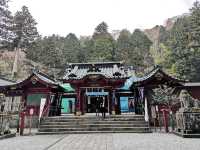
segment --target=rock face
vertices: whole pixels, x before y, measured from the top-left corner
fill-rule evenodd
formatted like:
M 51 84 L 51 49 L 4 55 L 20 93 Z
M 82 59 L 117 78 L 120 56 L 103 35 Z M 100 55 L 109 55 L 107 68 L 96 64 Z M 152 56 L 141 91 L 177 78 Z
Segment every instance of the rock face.
M 12 76 L 13 69 L 16 75 L 15 79 L 19 79 L 24 78 L 27 74 L 27 68 L 25 68 L 25 62 L 24 64 L 25 56 L 26 56 L 24 52 L 20 50 L 18 51 L 10 51 L 4 50 L 6 51 L 2 51 L 0 55 L 0 73 L 6 77 L 6 78 L 10 78 L 11 80 Z
M 190 15 L 187 13 L 184 14 L 170 18 L 166 19 L 166 22 L 165 20 L 163 25 L 157 25 L 154 27 L 153 28 L 144 30 L 145 33 L 152 42 L 154 42 L 162 38 L 163 37 L 159 37 L 163 35 L 159 33 L 161 33 L 163 29 L 167 31 L 170 31 L 172 28 L 174 24 L 177 20 L 177 19 L 188 16 Z
M 24 79 L 30 74 L 32 70 L 37 68 L 38 69 L 45 73 L 52 73 L 52 69 L 50 69 L 44 65 L 39 63 L 37 63 L 33 61 L 26 58 L 26 53 L 20 50 L 18 52 L 14 51 L 9 51 L 5 50 L 0 52 L 0 75 L 5 77 L 5 78 L 17 81 L 20 81 Z M 59 69 L 58 73 L 60 71 Z
M 165 21 L 163 25 L 157 25 L 154 27 L 153 28 L 144 30 L 144 32 L 147 36 L 152 42 L 153 43 L 150 50 L 151 54 L 154 59 L 155 64 L 160 64 L 162 62 L 162 58 L 164 53 L 166 49 L 166 46 L 167 42 L 170 32 L 171 29 L 173 28 L 174 24 L 177 20 L 179 18 L 184 17 L 189 15 L 187 14 L 182 14 L 184 15 L 177 16 L 170 18 L 169 18 Z

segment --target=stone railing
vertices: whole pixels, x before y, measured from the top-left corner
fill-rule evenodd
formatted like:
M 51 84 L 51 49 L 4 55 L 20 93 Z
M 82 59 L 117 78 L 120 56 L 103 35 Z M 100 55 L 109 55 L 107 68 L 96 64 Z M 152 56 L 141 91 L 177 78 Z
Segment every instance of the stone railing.
M 189 110 L 190 109 L 186 110 L 177 112 L 176 117 L 177 127 L 177 131 L 180 132 L 185 133 L 183 134 L 196 133 L 200 133 L 200 108 L 192 108 Z
M 6 134 L 10 133 L 10 126 L 9 128 L 10 121 L 12 117 L 10 114 L 4 113 L 0 113 L 0 135 Z

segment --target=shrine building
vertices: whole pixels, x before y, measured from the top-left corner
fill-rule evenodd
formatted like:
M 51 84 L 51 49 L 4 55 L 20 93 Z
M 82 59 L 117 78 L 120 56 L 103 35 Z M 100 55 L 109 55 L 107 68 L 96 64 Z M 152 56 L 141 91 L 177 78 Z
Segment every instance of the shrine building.
M 125 67 L 122 62 L 104 62 L 102 63 L 74 63 L 68 64 L 67 69 L 66 67 L 66 72 L 63 78 L 63 83 L 68 83 L 74 88 L 75 92 L 74 98 L 76 98 L 76 102 L 73 98 L 72 94 L 64 93 L 62 103 L 64 104 L 67 99 L 71 98 L 72 102 L 75 106 L 75 107 L 72 106 L 78 114 L 95 113 L 96 111 L 97 102 L 105 98 L 105 104 L 107 113 L 112 114 L 118 114 L 122 112 L 120 111 L 128 111 L 128 106 L 123 108 L 123 110 L 120 107 L 120 98 L 122 108 L 124 104 L 122 99 L 126 99 L 128 104 L 128 98 L 132 96 L 132 92 L 128 91 L 127 93 L 120 93 L 118 92 L 125 82 L 128 79 L 134 74 L 134 70 L 130 67 Z
M 89 113 L 95 113 L 98 106 L 98 102 L 104 100 L 105 102 L 106 113 L 111 114 L 118 114 L 130 112 L 134 112 L 136 114 L 144 114 L 144 100 L 146 97 L 149 105 L 151 100 L 150 93 L 152 89 L 157 88 L 161 85 L 165 85 L 173 87 L 183 86 L 182 81 L 181 81 L 166 74 L 160 67 L 156 67 L 144 76 L 140 78 L 135 76 L 134 68 L 126 66 L 121 62 L 98 62 L 96 63 L 73 63 L 67 64 L 66 69 L 62 78 L 56 80 L 51 78 L 47 75 L 39 71 L 35 71 L 27 78 L 19 82 L 0 86 L 0 93 L 4 93 L 7 97 L 12 96 L 10 97 L 16 96 L 21 97 L 21 111 L 25 111 L 27 115 L 30 109 L 34 109 L 34 116 L 57 116 L 65 114 L 83 115 Z M 132 104 L 133 109 L 130 110 L 130 105 Z M 43 107 L 41 111 L 41 105 L 43 102 Z

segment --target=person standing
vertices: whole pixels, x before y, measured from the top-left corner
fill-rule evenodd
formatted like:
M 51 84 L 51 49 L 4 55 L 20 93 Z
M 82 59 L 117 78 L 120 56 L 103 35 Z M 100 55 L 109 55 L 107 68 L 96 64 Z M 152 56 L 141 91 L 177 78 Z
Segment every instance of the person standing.
M 129 105 L 128 103 L 129 109 L 129 114 L 131 112 L 135 112 L 135 107 L 134 98 L 133 100 L 132 98 L 128 100 Z
M 98 97 L 96 103 L 96 116 L 99 116 L 100 108 L 100 97 Z
M 104 119 L 106 115 L 105 111 L 106 113 L 105 102 L 105 98 L 104 96 L 101 104 L 101 108 L 102 116 Z

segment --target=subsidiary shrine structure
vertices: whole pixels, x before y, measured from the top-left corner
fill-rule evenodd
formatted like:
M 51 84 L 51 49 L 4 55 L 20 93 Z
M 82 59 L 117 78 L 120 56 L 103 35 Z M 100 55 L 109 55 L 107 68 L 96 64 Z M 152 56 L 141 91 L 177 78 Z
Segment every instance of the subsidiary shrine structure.
M 38 71 L 33 71 L 33 72 L 29 77 L 22 81 L 17 83 L 7 84 L 9 85 L 0 86 L 0 93 L 5 93 L 3 94 L 7 97 L 13 96 L 11 97 L 21 97 L 21 111 L 26 111 L 27 115 L 30 109 L 34 109 L 34 112 L 33 112 L 35 116 L 39 116 L 40 110 L 40 105 L 42 100 L 45 100 L 44 111 L 46 108 L 46 112 L 42 112 L 45 113 L 49 113 L 47 112 L 48 110 L 50 114 L 50 107 L 52 104 L 56 105 L 57 99 L 61 96 L 61 92 L 64 92 L 64 88 L 53 79 L 52 79 L 48 76 L 45 74 Z

